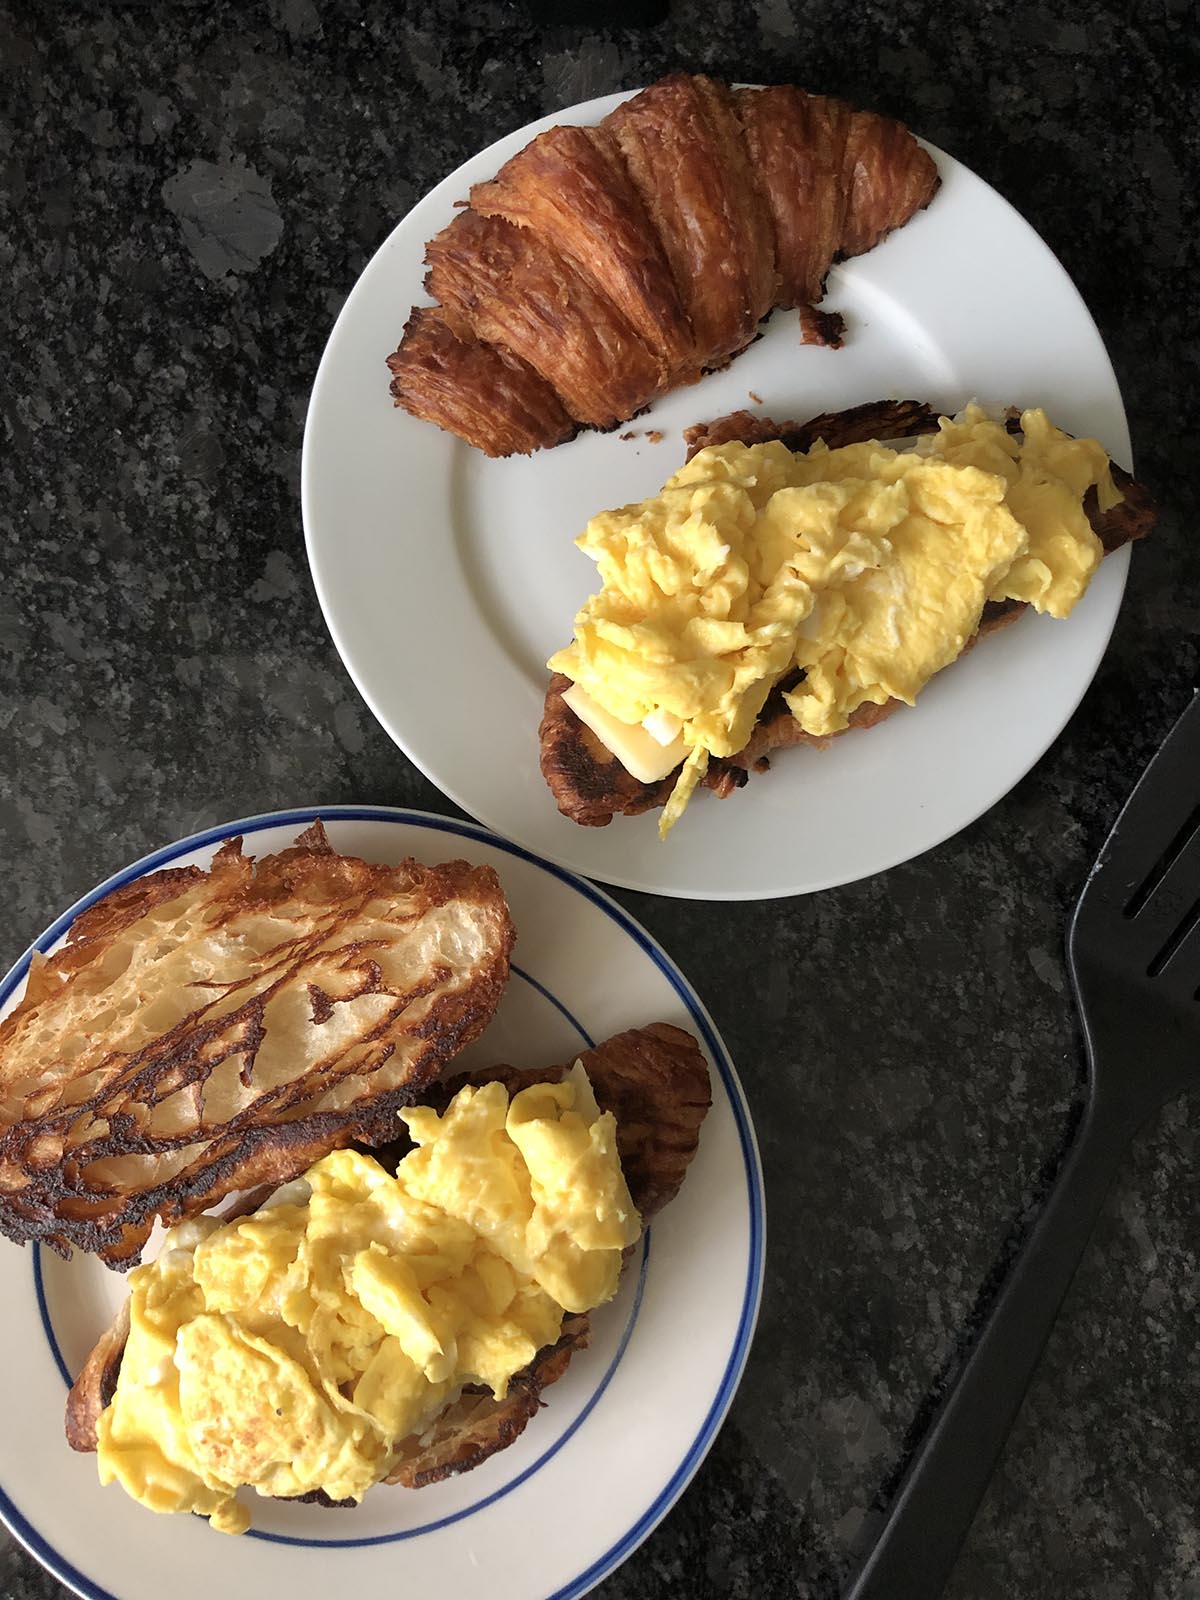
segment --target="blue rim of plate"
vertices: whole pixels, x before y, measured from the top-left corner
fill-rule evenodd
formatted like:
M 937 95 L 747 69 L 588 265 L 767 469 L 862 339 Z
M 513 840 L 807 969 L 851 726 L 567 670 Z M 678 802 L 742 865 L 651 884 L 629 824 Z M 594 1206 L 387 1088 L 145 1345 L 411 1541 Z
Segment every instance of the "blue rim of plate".
M 477 824 L 415 810 L 375 806 L 328 805 L 274 811 L 210 828 L 153 852 L 110 877 L 60 915 L 0 981 L 0 1006 L 27 974 L 33 951 L 48 952 L 81 913 L 111 892 L 182 856 L 239 835 L 246 836 L 276 827 L 304 826 L 316 820 L 393 822 L 472 839 L 536 866 L 584 897 L 626 933 L 674 989 L 699 1032 L 726 1089 L 737 1129 L 750 1201 L 749 1262 L 738 1329 L 717 1393 L 691 1446 L 663 1488 L 629 1530 L 601 1558 L 544 1600 L 577 1600 L 632 1555 L 674 1505 L 702 1463 L 731 1404 L 749 1352 L 761 1298 L 764 1261 L 765 1215 L 760 1159 L 744 1095 L 725 1046 L 692 986 L 662 948 L 618 903 L 592 883 Z M 0 1520 L 44 1567 L 87 1600 L 120 1600 L 75 1568 L 26 1520 L 0 1483 Z M 636 1304 L 618 1353 L 603 1382 L 611 1378 L 636 1319 Z M 39 1295 L 39 1306 L 53 1346 L 52 1332 Z M 388 1541 L 390 1535 L 381 1540 L 354 1541 L 359 1545 Z

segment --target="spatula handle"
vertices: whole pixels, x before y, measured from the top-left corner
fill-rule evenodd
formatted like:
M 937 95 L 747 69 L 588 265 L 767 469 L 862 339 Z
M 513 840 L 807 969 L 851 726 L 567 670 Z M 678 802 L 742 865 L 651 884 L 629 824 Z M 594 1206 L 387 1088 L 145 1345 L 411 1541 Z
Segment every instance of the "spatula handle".
M 1039 1220 L 1018 1256 L 969 1355 L 942 1400 L 893 1500 L 876 1544 L 845 1592 L 845 1600 L 936 1600 L 942 1592 L 1024 1396 L 1132 1132 L 1130 1121 L 1118 1107 L 1092 1101 Z

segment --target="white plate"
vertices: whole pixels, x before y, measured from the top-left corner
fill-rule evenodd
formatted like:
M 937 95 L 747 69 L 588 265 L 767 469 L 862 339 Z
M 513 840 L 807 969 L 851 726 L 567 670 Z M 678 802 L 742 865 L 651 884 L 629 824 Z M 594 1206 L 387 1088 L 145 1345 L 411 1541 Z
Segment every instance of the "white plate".
M 695 898 L 762 898 L 818 890 L 877 872 L 926 850 L 968 824 L 1018 781 L 1057 736 L 1085 692 L 1106 646 L 1122 596 L 1129 555 L 1111 556 L 1069 622 L 1028 617 L 985 643 L 878 730 L 837 740 L 826 752 L 791 751 L 725 803 L 701 793 L 667 843 L 658 842 L 655 814 L 589 830 L 560 817 L 539 772 L 537 735 L 550 653 L 570 640 L 575 612 L 595 586 L 595 567 L 572 543 L 593 513 L 652 495 L 683 459 L 682 428 L 742 407 L 795 419 L 881 397 L 919 397 L 952 412 L 968 400 L 1043 406 L 1062 428 L 1095 436 L 1128 468 L 1129 438 L 1117 383 L 1097 329 L 1068 276 L 1036 234 L 1002 198 L 962 165 L 935 149 L 943 186 L 931 205 L 874 251 L 833 269 L 826 302 L 847 314 L 849 339 L 841 351 L 799 348 L 796 315 L 775 313 L 761 340 L 723 372 L 665 398 L 633 423 L 638 440 L 588 433 L 552 451 L 496 462 L 391 406 L 385 362 L 422 287 L 424 242 L 452 218 L 452 205 L 542 129 L 562 121 L 595 123 L 624 97 L 610 95 L 528 125 L 468 161 L 416 206 L 379 249 L 347 300 L 328 343 L 313 391 L 304 439 L 303 506 L 310 565 L 332 638 L 366 702 L 403 751 L 458 804 L 506 836 L 585 875 L 634 889 Z
M 628 1026 L 664 1019 L 687 1027 L 701 1040 L 713 1071 L 713 1106 L 682 1192 L 647 1233 L 616 1300 L 593 1318 L 593 1342 L 546 1395 L 546 1407 L 512 1447 L 457 1480 L 415 1491 L 381 1487 L 352 1511 L 286 1505 L 250 1497 L 256 1528 L 241 1539 L 217 1534 L 199 1517 L 152 1515 L 114 1486 L 100 1490 L 94 1458 L 72 1454 L 61 1432 L 66 1386 L 123 1297 L 123 1280 L 86 1256 L 66 1263 L 49 1252 L 0 1242 L 0 1514 L 20 1540 L 65 1583 L 92 1600 L 201 1600 L 286 1595 L 291 1600 L 328 1600 L 331 1594 L 386 1595 L 396 1589 L 463 1600 L 561 1600 L 583 1594 L 622 1561 L 664 1516 L 699 1466 L 731 1402 L 748 1351 L 761 1290 L 764 1227 L 761 1172 L 744 1098 L 723 1043 L 690 985 L 662 950 L 619 906 L 593 887 L 468 824 L 415 812 L 328 806 L 264 816 L 201 833 L 130 866 L 69 910 L 37 942 L 44 951 L 60 942 L 75 915 L 108 891 L 167 864 L 208 864 L 220 840 L 241 833 L 255 856 L 281 849 L 318 814 L 337 849 L 376 860 L 465 858 L 497 868 L 519 932 L 512 980 L 490 1029 L 460 1061 L 548 1064 Z M 0 984 L 0 1015 L 23 993 L 28 954 Z

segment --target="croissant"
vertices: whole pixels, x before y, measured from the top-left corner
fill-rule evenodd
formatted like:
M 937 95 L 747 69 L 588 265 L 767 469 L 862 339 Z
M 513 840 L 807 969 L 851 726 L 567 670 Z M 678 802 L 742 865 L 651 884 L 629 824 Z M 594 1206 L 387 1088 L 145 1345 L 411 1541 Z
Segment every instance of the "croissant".
M 388 359 L 396 405 L 455 434 L 491 457 L 530 452 L 563 442 L 581 427 L 612 428 L 666 393 L 727 362 L 755 339 L 760 322 L 777 306 L 799 308 L 803 342 L 840 344 L 840 318 L 817 308 L 832 261 L 865 252 L 930 202 L 939 182 L 934 162 L 901 123 L 792 86 L 734 90 L 706 76 L 674 73 L 615 108 L 596 128 L 558 126 L 534 138 L 490 180 L 472 187 L 469 204 L 427 246 L 425 287 L 437 306 L 414 308 L 398 348 Z

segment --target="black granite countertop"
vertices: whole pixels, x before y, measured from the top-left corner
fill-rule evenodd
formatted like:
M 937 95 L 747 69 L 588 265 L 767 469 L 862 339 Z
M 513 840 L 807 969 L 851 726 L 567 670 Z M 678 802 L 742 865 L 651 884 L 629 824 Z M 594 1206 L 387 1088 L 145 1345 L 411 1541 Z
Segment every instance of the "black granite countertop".
M 910 1442 L 914 1419 L 969 1323 L 979 1290 L 1035 1207 L 1063 1147 L 1078 1090 L 1079 1044 L 1063 967 L 1063 922 L 1109 821 L 1197 679 L 1199 452 L 1190 428 L 1200 373 L 1196 304 L 1200 141 L 1192 88 L 1200 63 L 1194 10 L 1183 0 L 1105 7 L 836 0 L 678 0 L 656 27 L 564 26 L 537 22 L 514 3 L 332 5 L 313 0 L 154 5 L 0 5 L 0 236 L 4 438 L 0 451 L 0 850 L 6 891 L 5 964 L 68 902 L 126 861 L 204 825 L 291 803 L 367 801 L 452 809 L 374 725 L 330 645 L 306 572 L 298 504 L 300 437 L 309 387 L 333 316 L 372 252 L 413 200 L 478 147 L 544 112 L 684 66 L 751 81 L 792 80 L 894 113 L 977 170 L 1031 220 L 1074 275 L 1108 342 L 1127 402 L 1140 475 L 1159 488 L 1165 513 L 1157 538 L 1137 552 L 1114 643 L 1080 712 L 1038 767 L 983 820 L 932 853 L 871 881 L 793 902 L 717 907 L 621 895 L 694 978 L 739 1062 L 762 1140 L 771 1220 L 768 1273 L 759 1336 L 732 1416 L 680 1506 L 600 1593 L 610 1599 L 832 1596 Z M 952 1600 L 1200 1600 L 1200 1358 L 1196 1338 L 1200 1113 L 1183 1100 L 1151 1122 L 1126 1162 L 951 1584 Z M 0 1594 L 50 1597 L 59 1588 L 0 1531 Z

